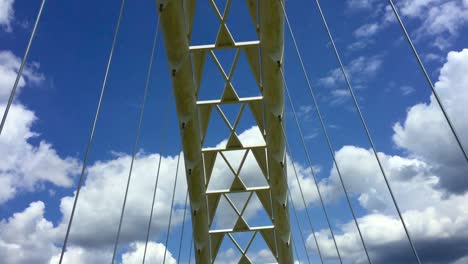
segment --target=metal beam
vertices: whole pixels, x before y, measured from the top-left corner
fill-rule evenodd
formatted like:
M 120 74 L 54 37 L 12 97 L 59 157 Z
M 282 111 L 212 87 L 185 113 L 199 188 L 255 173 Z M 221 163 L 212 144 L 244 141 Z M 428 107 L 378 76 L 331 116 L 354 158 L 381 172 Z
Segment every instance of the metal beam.
M 211 263 L 209 240 L 209 233 L 205 185 L 205 179 L 203 167 L 203 161 L 201 149 L 201 140 L 197 108 L 196 103 L 195 86 L 189 50 L 189 43 L 184 10 L 183 2 L 175 0 L 158 0 L 157 2 L 160 13 L 162 29 L 165 42 L 167 57 L 172 77 L 174 96 L 175 97 L 185 162 L 186 174 L 191 205 L 192 221 L 196 263 Z
M 259 2 L 259 15 L 261 60 L 262 83 L 266 122 L 265 135 L 266 139 L 269 173 L 269 180 L 272 196 L 272 204 L 277 241 L 279 263 L 293 263 L 291 243 L 291 235 L 288 205 L 288 191 L 286 169 L 285 140 L 282 130 L 282 122 L 284 115 L 284 89 L 280 70 L 283 64 L 284 36 L 284 19 L 280 0 L 264 0 Z
M 215 262 L 224 239 L 228 236 L 241 254 L 240 263 L 252 263 L 248 256 L 250 244 L 255 236 L 265 241 L 268 248 L 278 263 L 293 263 L 291 241 L 291 234 L 288 210 L 287 187 L 285 164 L 285 141 L 282 131 L 282 122 L 284 110 L 283 82 L 280 74 L 283 58 L 283 14 L 279 0 L 245 0 L 253 20 L 253 25 L 259 33 L 259 39 L 245 42 L 236 42 L 226 23 L 232 0 L 227 0 L 226 9 L 219 10 L 214 0 L 204 0 L 209 1 L 219 21 L 219 30 L 216 39 L 209 45 L 189 46 L 195 2 L 188 0 L 157 0 L 160 10 L 161 20 L 179 120 L 186 167 L 189 193 L 191 203 L 195 246 L 197 254 L 196 262 L 204 264 Z M 225 80 L 224 92 L 221 98 L 207 101 L 197 101 L 205 62 L 208 58 L 213 61 Z M 231 81 L 241 52 L 245 54 L 262 96 L 240 98 Z M 237 134 L 237 125 L 248 107 L 256 124 L 266 142 L 259 145 L 247 145 L 240 141 Z M 203 148 L 211 115 L 219 114 L 229 131 L 226 146 L 211 148 Z M 228 188 L 218 189 L 208 189 L 216 162 L 225 162 L 234 177 Z M 254 226 L 249 225 L 244 213 L 254 196 L 258 199 L 266 213 L 265 219 L 269 224 Z M 233 226 L 219 228 L 213 225 L 214 216 L 224 212 L 218 209 L 220 200 L 224 198 L 236 213 L 236 220 Z M 258 182 L 250 185 L 241 178 L 241 171 L 249 154 L 260 171 L 255 177 L 259 177 L 266 183 L 260 186 Z M 223 69 L 214 52 L 219 49 L 234 49 L 236 54 L 231 69 Z M 229 121 L 222 109 L 223 104 L 238 104 L 240 111 L 235 121 Z M 241 248 L 234 237 L 233 232 L 241 235 L 254 233 L 247 248 Z M 236 168 L 225 153 L 243 153 L 242 161 Z M 244 192 L 249 198 L 238 208 L 230 197 Z

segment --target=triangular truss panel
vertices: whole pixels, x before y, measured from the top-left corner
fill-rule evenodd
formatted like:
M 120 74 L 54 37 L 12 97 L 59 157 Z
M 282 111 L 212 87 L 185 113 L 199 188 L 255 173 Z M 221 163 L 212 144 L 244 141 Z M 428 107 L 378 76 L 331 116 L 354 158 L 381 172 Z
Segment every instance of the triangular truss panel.
M 285 142 L 281 123 L 284 116 L 284 98 L 282 78 L 284 25 L 281 1 L 233 0 L 207 0 L 197 1 L 157 0 L 159 7 L 167 54 L 176 102 L 186 167 L 186 175 L 190 183 L 188 187 L 192 211 L 191 217 L 194 233 L 195 261 L 204 264 L 227 260 L 237 263 L 266 263 L 258 258 L 258 251 L 265 250 L 270 253 L 268 263 L 292 263 L 291 233 L 288 210 L 285 159 Z M 199 43 L 198 35 L 211 38 L 208 43 Z

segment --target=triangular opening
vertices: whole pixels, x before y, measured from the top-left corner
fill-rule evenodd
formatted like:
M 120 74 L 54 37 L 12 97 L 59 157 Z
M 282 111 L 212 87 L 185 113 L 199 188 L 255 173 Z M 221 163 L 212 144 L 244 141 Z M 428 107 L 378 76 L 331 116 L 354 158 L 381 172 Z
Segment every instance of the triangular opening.
M 248 200 L 251 193 L 249 192 L 240 192 L 238 193 L 231 193 L 227 194 L 227 196 L 239 212 L 240 214 L 246 205 L 247 200 Z
M 202 142 L 204 141 L 208 127 L 211 116 L 213 110 L 213 106 L 209 104 L 204 104 L 206 105 L 200 105 L 198 108 L 200 126 L 200 130 Z
M 215 109 L 213 109 L 210 118 L 202 146 L 205 147 L 215 147 L 224 148 L 226 145 L 229 138 L 231 134 L 231 130 L 222 118 L 218 111 Z
M 237 41 L 249 41 L 258 39 L 258 35 L 256 31 L 256 26 L 253 21 L 251 17 L 251 12 L 248 7 L 246 3 L 248 1 L 243 1 L 233 0 L 230 8 L 229 15 L 227 18 L 226 22 L 229 26 L 233 36 L 234 36 Z
M 231 170 L 228 166 L 225 161 L 221 156 L 222 155 L 217 155 L 216 158 L 212 172 L 211 177 L 209 180 L 208 185 L 208 189 L 209 191 L 218 190 L 223 190 L 228 189 L 232 186 L 229 184 L 233 181 L 235 177 Z
M 226 83 L 224 78 L 222 74 L 219 70 L 216 64 L 210 56 L 206 55 L 207 56 L 204 63 L 204 67 L 203 71 L 201 75 L 200 86 L 198 90 L 198 101 L 211 100 L 217 100 L 221 98 L 223 94 Z
M 226 260 L 228 260 L 227 263 L 238 263 L 242 255 L 242 254 L 235 245 L 232 241 L 231 239 L 224 238 L 223 240 L 219 251 L 214 262 L 215 263 L 226 263 Z
M 255 233 L 256 232 L 236 232 L 230 234 L 232 239 L 241 247 L 243 251 L 246 251 L 247 247 L 252 239 Z
M 252 101 L 248 103 L 249 109 L 246 111 L 251 113 L 255 121 L 255 123 L 259 128 L 261 132 L 264 132 L 265 123 L 264 120 L 264 106 L 263 101 L 258 100 L 256 101 Z
M 237 94 L 241 97 L 248 97 L 261 96 L 261 92 L 257 81 L 255 77 L 256 76 L 248 60 L 245 52 L 240 52 L 239 58 L 237 62 L 236 69 L 233 74 L 232 79 L 233 86 L 236 87 Z M 257 78 L 259 78 L 259 71 L 257 74 Z
M 228 151 L 223 151 L 222 153 L 227 161 L 229 163 L 236 173 L 238 173 L 240 168 L 241 163 L 244 158 L 246 151 L 247 150 L 232 150 Z
M 214 55 L 216 59 L 219 63 L 226 75 L 227 76 L 229 76 L 235 61 L 237 50 L 238 49 L 219 49 L 213 51 Z
M 226 237 L 224 233 L 215 233 L 210 235 L 210 239 L 211 249 L 213 259 L 215 259 L 221 247 L 223 241 Z
M 203 155 L 204 162 L 205 176 L 205 182 L 208 183 L 209 183 L 212 174 L 216 159 L 217 155 L 217 152 L 215 151 L 210 151 L 208 152 L 204 152 Z
M 222 113 L 226 118 L 229 122 L 231 126 L 234 126 L 242 108 L 244 108 L 242 104 L 220 104 L 219 107 Z
M 236 127 L 236 132 L 240 135 L 246 133 L 248 130 L 248 136 L 240 136 L 241 141 L 244 146 L 257 146 L 266 144 L 261 131 L 257 123 L 258 123 L 254 116 L 253 112 L 252 112 L 250 107 L 245 107 L 239 120 Z
M 254 193 L 251 198 L 247 206 L 244 214 L 244 218 L 246 219 L 248 225 L 251 226 L 267 226 L 272 225 L 272 224 L 271 220 L 262 204 L 256 194 Z
M 222 194 L 217 193 L 215 194 L 210 194 L 207 196 L 208 200 L 209 219 L 210 225 L 213 223 L 214 217 L 220 201 L 221 199 Z
M 211 229 L 218 230 L 225 229 L 229 229 L 229 230 L 233 229 L 237 222 L 238 216 L 236 212 L 229 203 L 226 198 L 222 195 L 219 201 L 219 202 L 218 206 L 214 215 L 213 221 L 211 225 Z
M 203 75 L 207 58 L 207 51 L 205 50 L 195 50 L 191 52 L 192 64 L 192 66 L 194 74 L 195 87 L 197 98 L 198 100 L 198 95 L 200 88 Z
M 277 261 L 274 256 L 273 252 L 272 252 L 263 238 L 261 234 L 257 234 L 254 238 L 251 245 L 250 246 L 248 251 L 247 249 L 246 255 L 248 256 L 252 263 L 258 264 L 271 263 L 277 263 Z M 262 252 L 262 254 L 257 254 L 258 250 Z
M 240 171 L 239 176 L 248 188 L 257 187 L 268 186 L 268 183 L 264 174 L 252 151 L 249 151 L 246 158 L 245 162 Z
M 225 11 L 228 0 L 213 0 L 214 4 L 220 13 L 222 17 Z
M 195 12 L 193 26 L 192 30 L 191 45 L 197 45 L 214 44 L 215 42 L 218 31 L 218 27 L 208 27 L 205 25 L 219 25 L 219 20 L 209 1 L 197 1 L 195 7 Z

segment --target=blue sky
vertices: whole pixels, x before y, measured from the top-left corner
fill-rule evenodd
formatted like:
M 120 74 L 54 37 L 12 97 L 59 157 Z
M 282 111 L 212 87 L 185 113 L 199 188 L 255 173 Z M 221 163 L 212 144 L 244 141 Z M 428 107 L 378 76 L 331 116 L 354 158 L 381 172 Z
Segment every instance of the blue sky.
M 119 8 L 117 1 L 47 2 L 19 91 L 0 142 L 0 180 L 0 257 L 8 263 L 55 263 L 78 176 L 102 82 Z M 466 248 L 454 246 L 468 244 L 468 215 L 463 205 L 468 201 L 466 176 L 468 169 L 435 103 L 430 100 L 430 90 L 386 2 L 373 0 L 323 1 L 323 8 L 371 131 L 421 256 L 425 263 L 468 263 Z M 81 263 L 100 263 L 108 260 L 118 218 L 111 208 L 120 206 L 137 124 L 156 21 L 154 1 L 129 1 L 126 6 L 90 158 L 88 179 L 85 184 L 82 209 L 78 211 L 76 232 L 72 232 L 70 257 Z M 372 155 L 358 116 L 351 101 L 313 0 L 287 1 L 287 12 L 328 128 L 345 181 L 351 192 L 353 203 L 376 263 L 414 263 Z M 164 242 L 176 157 L 181 149 L 171 83 L 162 39 L 160 34 L 142 130 L 140 147 L 130 192 L 128 213 L 123 225 L 122 263 L 134 263 L 140 254 L 143 231 L 132 227 L 145 224 L 158 155 L 163 154 L 163 181 L 152 234 L 155 262 Z M 468 124 L 464 115 L 468 99 L 468 57 L 467 42 L 468 1 L 464 0 L 395 1 L 433 80 L 464 143 L 468 147 Z M 290 36 L 285 32 L 285 74 L 307 141 L 342 253 L 347 263 L 365 263 L 359 242 L 321 131 Z M 41 1 L 0 0 L 0 107 L 2 113 Z M 287 130 L 292 153 L 313 217 L 314 226 L 328 263 L 337 262 L 290 108 L 286 101 Z M 214 43 L 218 23 L 207 1 L 198 1 L 194 25 L 193 44 Z M 227 23 L 236 41 L 252 40 L 256 36 L 243 1 L 234 1 Z M 186 184 L 181 173 L 176 198 L 176 212 L 168 251 L 177 256 L 179 234 Z M 222 81 L 214 66 L 207 64 L 201 86 L 200 99 L 214 99 L 219 97 Z M 233 82 L 241 96 L 256 92 L 254 79 L 250 76 L 245 58 L 241 58 Z M 317 255 L 303 207 L 299 206 L 299 214 L 310 254 L 316 259 Z M 227 139 L 219 119 L 214 121 L 207 145 L 213 146 Z M 247 119 L 237 131 L 245 141 L 253 141 L 252 119 Z M 186 263 L 191 228 L 187 224 L 182 262 Z M 289 165 L 289 180 L 294 197 L 299 198 L 292 171 Z M 219 52 L 221 64 L 229 64 L 232 53 Z M 228 264 L 232 252 L 222 247 L 223 261 Z M 163 138 L 161 126 L 167 118 L 168 130 Z M 306 262 L 305 254 L 301 252 L 300 261 Z M 254 254 L 261 263 L 261 251 Z M 90 226 L 102 231 L 97 235 Z

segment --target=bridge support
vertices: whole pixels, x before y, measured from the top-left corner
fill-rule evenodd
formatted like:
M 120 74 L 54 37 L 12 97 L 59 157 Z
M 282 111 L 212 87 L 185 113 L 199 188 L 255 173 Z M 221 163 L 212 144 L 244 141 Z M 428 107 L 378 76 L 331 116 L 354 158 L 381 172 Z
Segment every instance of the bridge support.
M 229 12 L 231 0 L 227 0 L 226 10 L 219 10 L 214 0 L 208 0 L 219 20 L 220 29 L 214 43 L 201 46 L 189 46 L 196 0 L 157 0 L 175 98 L 183 147 L 191 209 L 196 262 L 205 264 L 215 262 L 224 240 L 229 238 L 240 252 L 239 263 L 253 263 L 249 256 L 249 247 L 255 239 L 262 239 L 278 263 L 293 263 L 290 226 L 288 211 L 285 146 L 285 141 L 281 127 L 284 113 L 284 100 L 281 70 L 283 59 L 283 15 L 280 0 L 246 0 L 253 22 L 253 26 L 258 27 L 259 39 L 246 42 L 236 42 L 228 29 L 225 17 Z M 198 96 L 204 66 L 206 59 L 213 59 L 225 80 L 224 92 L 219 100 L 199 101 Z M 241 52 L 245 54 L 262 95 L 240 98 L 231 81 Z M 225 147 L 203 148 L 208 125 L 213 112 L 219 113 L 230 131 Z M 249 145 L 239 139 L 236 129 L 240 119 L 248 107 L 251 112 L 265 144 Z M 228 189 L 208 189 L 214 168 L 218 161 L 226 162 L 234 178 Z M 214 229 L 214 216 L 223 213 L 218 210 L 221 200 L 227 201 L 237 216 L 232 227 L 225 229 Z M 265 211 L 270 224 L 258 226 L 249 223 L 248 217 L 244 214 L 254 198 L 258 200 Z M 254 176 L 262 178 L 265 184 L 261 185 L 251 185 L 241 177 L 243 166 L 249 158 L 259 167 L 260 174 Z M 217 49 L 234 49 L 236 55 L 231 69 L 224 69 L 214 54 Z M 240 110 L 235 121 L 230 121 L 223 112 L 222 107 L 227 104 L 235 104 L 240 106 Z M 236 235 L 244 233 L 252 234 L 246 247 L 240 246 L 236 239 Z M 241 206 L 235 204 L 235 195 L 243 195 L 247 197 Z M 241 161 L 237 168 L 231 159 L 234 152 Z

